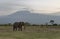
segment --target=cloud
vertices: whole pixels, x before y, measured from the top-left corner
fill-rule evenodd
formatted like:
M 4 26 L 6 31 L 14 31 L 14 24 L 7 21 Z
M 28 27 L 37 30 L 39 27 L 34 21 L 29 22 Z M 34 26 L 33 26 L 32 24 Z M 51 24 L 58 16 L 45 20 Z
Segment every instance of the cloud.
M 60 6 L 60 1 L 58 0 L 24 0 L 26 1 L 22 1 L 21 3 L 29 8 L 33 10 L 33 12 L 42 12 L 46 14 L 46 13 L 50 13 L 59 12 L 60 10 L 59 10 L 55 8 L 59 8 Z
M 36 12 L 39 13 L 37 12 L 41 13 L 42 12 L 46 14 L 47 13 L 59 12 L 60 10 L 60 9 L 56 9 L 59 8 L 60 8 L 60 0 L 0 0 L 0 16 L 4 15 L 8 15 L 20 10 L 24 10 L 27 9 L 27 10 L 31 10 L 32 12 Z M 25 9 L 24 9 L 24 8 L 25 8 Z
M 0 0 L 0 17 L 2 15 L 6 15 L 11 14 L 16 11 L 20 9 L 21 8 L 23 7 L 19 4 L 18 5 L 19 0 Z

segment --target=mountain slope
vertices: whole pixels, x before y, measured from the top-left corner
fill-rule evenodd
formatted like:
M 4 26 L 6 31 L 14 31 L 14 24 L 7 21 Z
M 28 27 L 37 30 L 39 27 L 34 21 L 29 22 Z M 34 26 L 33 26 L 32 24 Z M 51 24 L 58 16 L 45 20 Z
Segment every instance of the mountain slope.
M 13 14 L 7 16 L 1 17 L 0 18 L 0 23 L 14 23 L 16 21 L 22 21 L 31 23 L 36 24 L 43 24 L 50 21 L 51 19 L 55 20 L 56 23 L 60 23 L 60 16 L 54 16 L 41 14 L 32 13 L 29 11 L 19 11 L 17 12 L 16 12 Z

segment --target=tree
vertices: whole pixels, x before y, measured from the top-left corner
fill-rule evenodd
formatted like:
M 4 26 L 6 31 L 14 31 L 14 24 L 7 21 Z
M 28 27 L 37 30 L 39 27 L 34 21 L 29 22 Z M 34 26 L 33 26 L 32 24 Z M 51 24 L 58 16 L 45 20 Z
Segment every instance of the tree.
M 56 24 L 53 24 L 53 26 L 57 26 L 59 24 L 54 23 Z
M 53 26 L 54 23 L 54 20 L 50 20 L 50 22 Z

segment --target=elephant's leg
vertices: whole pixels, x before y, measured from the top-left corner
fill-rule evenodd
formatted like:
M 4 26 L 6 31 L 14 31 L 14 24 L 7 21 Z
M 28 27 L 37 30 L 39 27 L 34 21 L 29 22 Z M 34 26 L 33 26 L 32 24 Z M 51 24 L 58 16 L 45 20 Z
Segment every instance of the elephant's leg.
M 17 27 L 13 27 L 13 31 L 17 31 Z
M 17 27 L 15 29 L 17 32 Z
M 20 27 L 18 25 L 17 29 L 18 27 L 18 31 L 20 31 Z
M 19 26 L 18 29 L 18 31 L 22 31 L 22 26 Z
M 20 31 L 20 27 L 18 27 L 18 31 Z

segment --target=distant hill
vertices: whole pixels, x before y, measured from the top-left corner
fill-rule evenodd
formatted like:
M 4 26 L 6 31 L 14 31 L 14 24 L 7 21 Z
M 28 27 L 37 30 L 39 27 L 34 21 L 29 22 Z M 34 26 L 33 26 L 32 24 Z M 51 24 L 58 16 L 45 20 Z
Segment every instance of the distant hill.
M 13 14 L 5 16 L 0 17 L 0 24 L 5 23 L 13 23 L 17 21 L 22 21 L 31 23 L 36 24 L 45 24 L 45 23 L 50 21 L 51 19 L 55 20 L 55 22 L 60 24 L 60 16 L 50 15 L 46 15 L 42 14 L 32 13 L 29 11 L 18 11 Z

